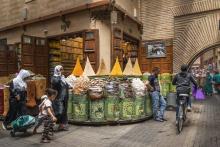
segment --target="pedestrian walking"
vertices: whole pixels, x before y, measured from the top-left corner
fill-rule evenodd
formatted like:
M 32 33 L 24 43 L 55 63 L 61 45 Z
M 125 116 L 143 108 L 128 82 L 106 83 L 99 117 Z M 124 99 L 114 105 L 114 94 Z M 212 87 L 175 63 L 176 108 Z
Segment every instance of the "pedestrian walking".
M 152 98 L 153 116 L 155 121 L 157 121 L 162 122 L 167 120 L 164 118 L 164 114 L 166 107 L 166 102 L 164 98 L 160 93 L 160 88 L 158 76 L 160 72 L 160 69 L 158 67 L 154 67 L 152 73 L 153 74 L 149 76 L 149 82 L 152 88 L 152 91 L 150 93 Z
M 30 72 L 26 70 L 22 69 L 21 69 L 19 73 L 9 84 L 10 88 L 9 89 L 10 94 L 9 101 L 9 110 L 2 124 L 3 129 L 7 129 L 11 128 L 9 127 L 10 123 L 20 116 L 25 115 L 26 113 L 26 108 L 27 86 L 26 80 L 31 76 Z
M 204 90 L 206 95 L 211 96 L 213 94 L 212 83 L 213 78 L 212 77 L 210 73 L 211 72 L 207 72 L 205 82 Z
M 51 80 L 51 83 L 52 89 L 56 90 L 58 93 L 56 98 L 53 103 L 53 106 L 55 114 L 57 118 L 57 122 L 59 125 L 58 130 L 68 130 L 67 126 L 68 122 L 67 112 L 68 100 L 68 91 L 69 87 L 68 84 L 65 79 L 64 75 L 62 74 L 63 70 L 63 67 L 61 65 L 57 65 L 54 70 L 54 74 Z
M 220 73 L 217 71 L 216 70 L 214 77 L 213 76 L 213 80 L 215 87 L 215 89 L 219 95 L 220 93 Z
M 42 135 L 41 142 L 44 143 L 49 143 L 53 134 L 53 130 L 54 122 L 58 121 L 54 114 L 54 112 L 52 106 L 52 100 L 53 102 L 57 95 L 57 91 L 52 89 L 47 89 L 46 91 L 46 95 L 43 101 L 39 106 L 39 113 L 38 117 L 39 119 L 38 123 L 35 127 L 34 129 L 35 133 L 37 131 L 37 127 L 42 123 L 44 123 L 44 129 Z

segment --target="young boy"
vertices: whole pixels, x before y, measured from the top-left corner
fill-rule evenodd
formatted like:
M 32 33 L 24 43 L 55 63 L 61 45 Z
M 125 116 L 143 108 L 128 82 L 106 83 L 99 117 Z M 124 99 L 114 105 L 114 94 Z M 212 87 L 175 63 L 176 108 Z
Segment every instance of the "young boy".
M 53 126 L 57 119 L 56 118 L 54 115 L 52 106 L 52 102 L 55 98 L 57 95 L 57 91 L 52 89 L 47 89 L 46 92 L 46 96 L 43 101 L 40 105 L 39 107 L 40 111 L 38 117 L 40 121 L 37 123 L 44 123 L 44 129 L 42 134 L 42 138 L 41 142 L 44 143 L 49 143 L 51 139 L 49 135 L 49 134 L 53 134 Z M 40 125 L 38 124 L 35 128 L 34 130 L 36 131 L 36 128 Z

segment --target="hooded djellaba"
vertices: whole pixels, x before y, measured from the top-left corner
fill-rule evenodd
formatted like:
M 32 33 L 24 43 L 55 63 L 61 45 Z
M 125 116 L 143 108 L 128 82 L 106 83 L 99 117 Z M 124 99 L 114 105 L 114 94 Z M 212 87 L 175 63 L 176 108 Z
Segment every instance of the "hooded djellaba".
M 57 96 L 54 101 L 53 106 L 54 111 L 57 118 L 58 119 L 57 122 L 59 125 L 59 130 L 67 130 L 67 126 L 68 120 L 67 114 L 68 98 L 68 92 L 69 86 L 65 79 L 65 77 L 62 73 L 63 71 L 63 67 L 61 65 L 57 65 L 54 70 L 54 74 L 52 78 L 51 79 L 51 85 L 52 89 L 56 90 L 58 92 Z
M 2 125 L 4 129 L 9 127 L 7 126 L 18 117 L 26 114 L 26 107 L 27 89 L 27 85 L 26 81 L 31 75 L 29 71 L 22 69 L 21 69 L 17 76 L 9 83 L 9 90 L 10 94 L 9 103 L 9 110 Z

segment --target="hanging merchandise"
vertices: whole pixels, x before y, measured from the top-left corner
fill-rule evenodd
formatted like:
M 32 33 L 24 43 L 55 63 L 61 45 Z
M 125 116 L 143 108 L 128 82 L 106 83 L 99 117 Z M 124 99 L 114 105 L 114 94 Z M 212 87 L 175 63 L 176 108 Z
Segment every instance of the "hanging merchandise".
M 36 90 L 35 92 L 36 88 L 35 81 L 33 80 L 28 80 L 27 83 L 27 101 L 26 105 L 29 107 L 33 107 L 37 105 L 36 102 L 35 98 L 36 96 Z
M 171 74 L 169 73 L 164 73 L 160 75 L 159 74 L 159 79 L 161 94 L 162 96 L 167 97 L 168 93 L 170 92 L 171 78 Z
M 133 68 L 133 75 L 139 76 L 143 74 L 142 73 L 140 69 L 139 62 L 138 64 L 138 60 L 137 57 Z
M 130 57 L 123 72 L 123 75 L 131 75 L 134 73 L 132 71 L 133 69 Z
M 86 64 L 84 69 L 83 76 L 95 76 L 95 73 L 92 67 L 88 57 L 87 58 Z
M 147 72 L 143 73 L 142 79 L 143 81 L 147 81 L 149 77 L 151 74 Z
M 139 79 L 141 78 L 135 78 L 133 79 L 132 80 L 132 86 L 135 97 L 141 97 L 145 95 L 145 91 L 146 87 L 144 83 L 142 83 L 144 82 Z
M 103 58 L 102 60 L 101 58 L 101 64 L 100 62 L 99 68 L 96 75 L 102 76 L 109 75 L 110 72 L 108 71 Z
M 79 57 L 78 56 L 76 64 L 72 73 L 74 76 L 80 76 L 84 73 L 83 72 L 82 66 L 81 66 Z
M 36 99 L 40 100 L 41 98 L 45 93 L 47 83 L 46 85 L 46 78 L 41 75 L 37 75 L 32 78 L 35 82 L 36 90 Z
M 122 76 L 123 73 L 122 72 L 120 64 L 118 60 L 118 56 L 116 59 L 116 61 L 112 70 L 111 73 L 112 76 Z

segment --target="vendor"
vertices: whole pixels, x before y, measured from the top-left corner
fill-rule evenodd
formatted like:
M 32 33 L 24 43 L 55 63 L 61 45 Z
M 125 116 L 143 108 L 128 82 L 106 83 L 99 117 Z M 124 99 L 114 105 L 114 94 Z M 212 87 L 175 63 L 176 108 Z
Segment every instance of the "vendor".
M 27 85 L 26 81 L 31 75 L 29 71 L 21 69 L 19 73 L 16 78 L 14 78 L 12 82 L 10 82 L 9 86 L 10 86 L 9 90 L 10 92 L 9 105 L 9 109 L 8 113 L 5 118 L 5 119 L 2 124 L 3 128 L 3 129 L 7 129 L 9 124 L 13 121 L 18 117 L 26 114 L 26 107 L 27 89 Z
M 152 88 L 151 94 L 150 92 L 152 98 L 153 116 L 155 121 L 157 121 L 162 122 L 167 120 L 165 119 L 164 118 L 164 114 L 166 106 L 166 102 L 164 98 L 160 93 L 160 88 L 158 76 L 160 72 L 160 69 L 158 67 L 154 67 L 152 73 L 152 74 L 149 78 L 149 82 Z
M 57 97 L 55 99 L 53 104 L 53 108 L 57 119 L 57 123 L 59 124 L 59 130 L 68 130 L 67 126 L 68 122 L 67 112 L 68 100 L 68 91 L 69 87 L 67 83 L 63 74 L 62 75 L 63 71 L 64 71 L 62 66 L 61 65 L 57 65 L 54 70 L 54 74 L 51 80 L 51 86 L 54 90 L 58 91 Z

